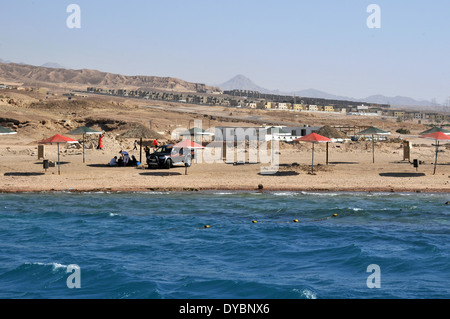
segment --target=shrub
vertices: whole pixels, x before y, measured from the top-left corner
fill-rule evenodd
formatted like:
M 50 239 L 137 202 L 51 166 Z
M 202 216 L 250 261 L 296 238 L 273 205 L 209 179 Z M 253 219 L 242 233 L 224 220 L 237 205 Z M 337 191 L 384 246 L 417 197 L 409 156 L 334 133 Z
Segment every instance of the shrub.
M 396 132 L 402 134 L 410 134 L 410 130 L 403 128 L 399 128 L 401 129 L 397 129 Z

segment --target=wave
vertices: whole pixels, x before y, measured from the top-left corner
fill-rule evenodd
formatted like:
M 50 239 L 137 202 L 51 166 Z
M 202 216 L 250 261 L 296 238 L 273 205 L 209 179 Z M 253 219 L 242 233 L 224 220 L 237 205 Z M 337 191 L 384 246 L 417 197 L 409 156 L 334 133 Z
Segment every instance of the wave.
M 330 196 L 332 197 L 342 195 L 349 194 L 351 193 L 345 192 L 319 192 L 305 191 L 301 191 L 300 194 L 305 195 L 322 196 Z
M 313 291 L 309 289 L 306 288 L 300 291 L 294 289 L 294 291 L 298 291 L 299 295 L 300 293 L 301 298 L 312 299 L 317 299 L 317 294 Z
M 60 269 L 68 270 L 67 269 L 68 265 L 61 264 L 56 262 L 49 263 L 33 262 L 25 262 L 24 265 L 29 265 L 33 266 L 34 265 L 47 267 L 51 266 L 52 267 L 52 271 L 57 271 Z

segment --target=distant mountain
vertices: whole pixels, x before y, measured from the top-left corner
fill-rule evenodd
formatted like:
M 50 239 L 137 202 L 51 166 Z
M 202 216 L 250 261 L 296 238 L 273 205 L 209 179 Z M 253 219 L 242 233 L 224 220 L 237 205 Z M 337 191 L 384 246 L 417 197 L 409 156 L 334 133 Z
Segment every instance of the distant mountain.
M 217 92 L 222 91 L 217 87 L 208 86 L 202 83 L 194 83 L 171 77 L 145 76 L 142 75 L 130 76 L 86 69 L 76 70 L 61 68 L 54 68 L 61 65 L 52 63 L 52 67 L 47 67 L 13 63 L 0 63 L 0 79 L 8 81 L 21 82 L 25 85 L 36 85 L 37 82 L 55 84 L 72 84 L 85 86 L 117 88 L 156 89 L 178 92 L 207 92 L 205 91 Z
M 262 87 L 256 84 L 251 80 L 243 75 L 240 74 L 235 76 L 231 79 L 223 83 L 218 85 L 222 90 L 234 90 L 232 89 L 245 90 L 256 91 L 267 94 L 284 95 L 294 95 L 315 98 L 337 99 L 342 100 L 356 100 L 348 97 L 338 96 L 314 89 L 308 89 L 292 92 L 283 92 L 279 90 L 270 90 Z
M 296 96 L 300 96 L 316 98 L 332 99 L 337 100 L 344 100 L 353 101 L 357 100 L 357 99 L 349 97 L 335 95 L 311 88 L 312 89 L 308 89 L 292 92 L 289 94 L 295 94 Z
M 57 63 L 53 62 L 48 62 L 43 64 L 42 63 L 41 67 L 51 68 L 60 69 L 65 69 L 65 67 Z
M 43 64 L 42 63 L 41 67 L 54 68 L 58 68 L 65 69 L 65 67 L 60 64 L 53 62 L 48 62 Z M 0 58 L 0 63 L 8 64 L 11 63 L 15 63 L 23 65 L 26 63 L 20 62 L 19 63 L 8 60 L 4 60 Z
M 245 90 L 256 91 L 269 94 L 271 92 L 270 91 L 257 85 L 248 78 L 240 74 L 238 74 L 229 80 L 219 85 L 219 87 L 223 90 L 231 90 L 236 89 Z
M 4 64 L 13 63 L 13 61 L 0 59 L 0 63 L 6 63 Z M 23 62 L 19 62 L 18 64 L 25 64 Z
M 311 88 L 292 92 L 282 92 L 279 90 L 270 90 L 259 86 L 248 78 L 242 75 L 236 75 L 236 76 L 222 84 L 218 85 L 222 90 L 234 90 L 232 89 L 258 91 L 265 94 L 288 95 L 293 95 L 314 98 L 320 98 L 336 100 L 344 100 L 362 102 L 384 104 L 389 104 L 393 106 L 431 106 L 435 105 L 431 101 L 421 100 L 420 101 L 409 97 L 397 96 L 393 97 L 389 97 L 381 95 L 372 95 L 362 99 L 336 95 Z
M 430 101 L 422 100 L 416 100 L 412 98 L 402 96 L 388 97 L 381 95 L 373 95 L 366 98 L 365 97 L 365 101 L 373 103 L 388 104 L 390 104 L 394 106 L 436 106 L 439 105 Z

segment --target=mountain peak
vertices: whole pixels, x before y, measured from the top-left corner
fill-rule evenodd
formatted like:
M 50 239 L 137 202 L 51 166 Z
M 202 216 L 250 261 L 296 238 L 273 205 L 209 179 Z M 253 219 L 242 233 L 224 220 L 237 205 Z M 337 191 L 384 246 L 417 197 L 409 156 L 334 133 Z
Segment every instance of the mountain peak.
M 57 63 L 53 62 L 48 62 L 43 64 L 42 63 L 41 67 L 52 68 L 61 69 L 65 69 L 65 67 Z
M 241 74 L 238 74 L 229 80 L 219 85 L 219 87 L 223 90 L 231 90 L 236 89 L 243 90 L 258 91 L 262 93 L 268 92 L 268 90 L 261 87 L 257 85 L 251 80 L 247 77 Z

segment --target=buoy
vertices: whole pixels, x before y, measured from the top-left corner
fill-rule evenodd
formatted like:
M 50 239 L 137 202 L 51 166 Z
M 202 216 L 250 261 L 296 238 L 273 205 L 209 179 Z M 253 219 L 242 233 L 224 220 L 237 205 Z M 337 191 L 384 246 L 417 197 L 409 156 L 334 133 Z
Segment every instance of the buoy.
M 294 219 L 293 222 L 296 222 L 294 223 L 298 222 L 298 219 Z
M 255 220 L 253 220 L 252 223 L 257 223 L 257 221 Z
M 334 214 L 331 216 L 336 217 L 338 216 L 338 214 Z
M 210 228 L 210 225 L 205 225 L 204 228 Z

